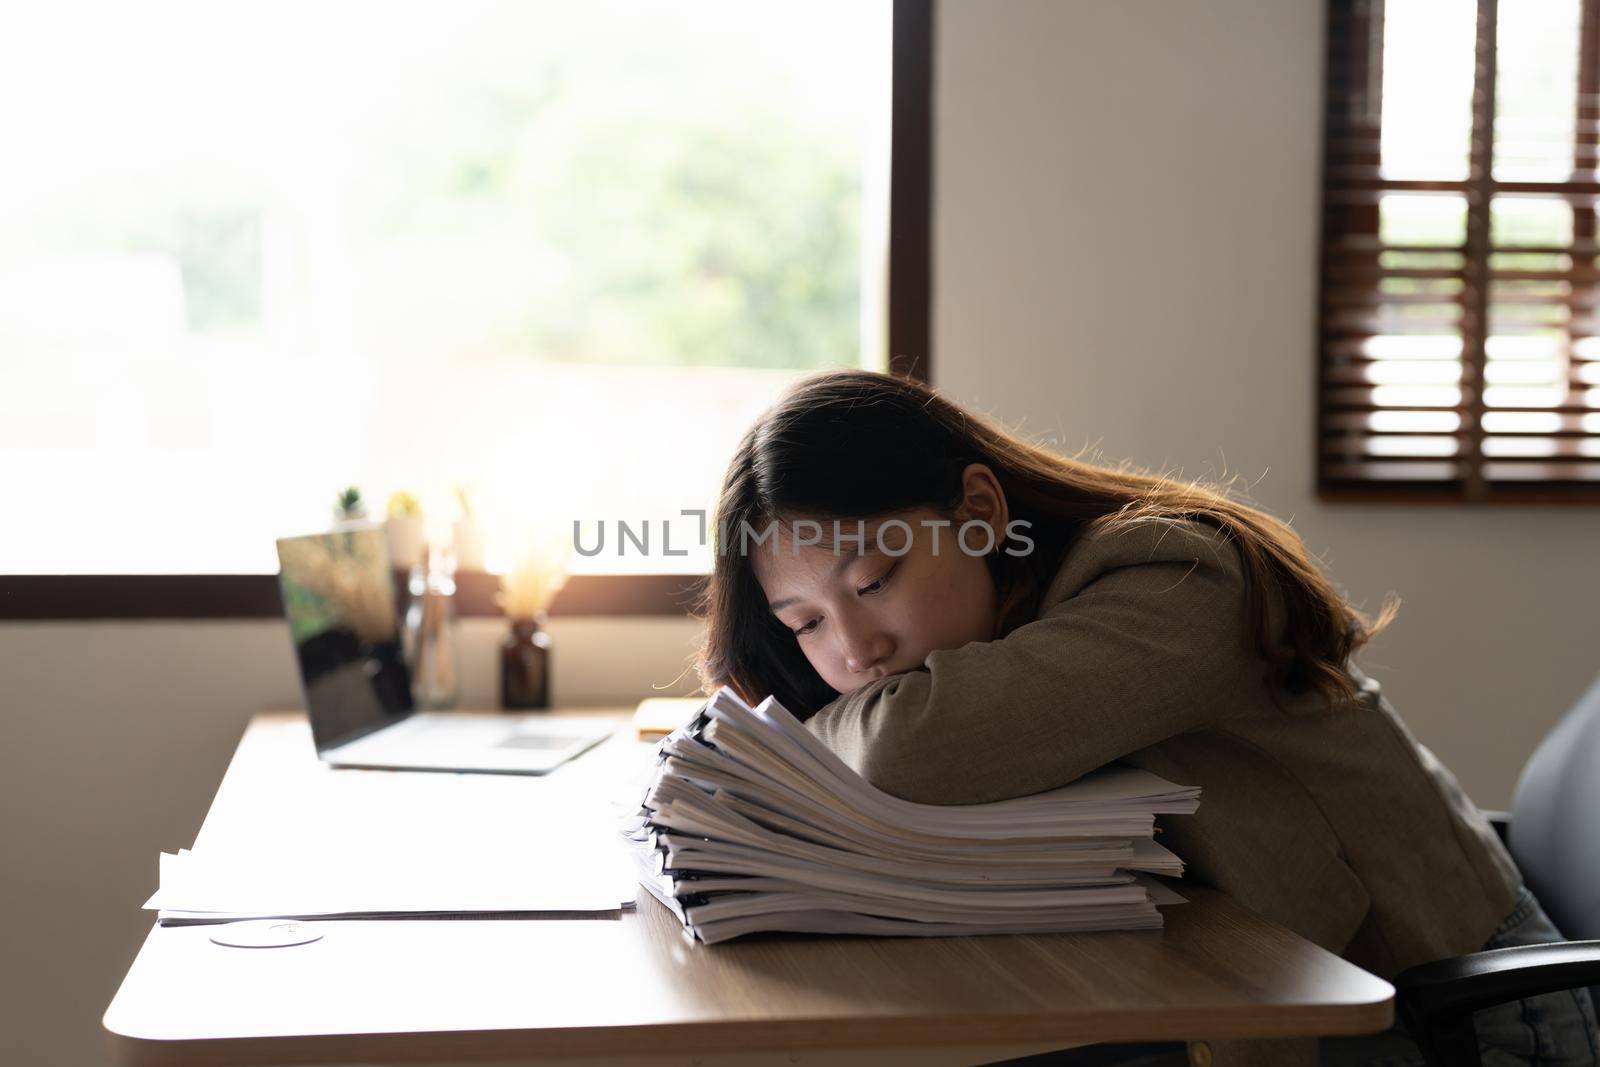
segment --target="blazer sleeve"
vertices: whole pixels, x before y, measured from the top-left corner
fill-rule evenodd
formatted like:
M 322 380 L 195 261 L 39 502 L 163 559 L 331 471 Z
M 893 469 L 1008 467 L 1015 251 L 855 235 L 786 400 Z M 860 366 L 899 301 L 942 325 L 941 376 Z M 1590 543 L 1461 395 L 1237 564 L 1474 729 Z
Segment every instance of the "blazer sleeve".
M 972 804 L 1025 795 L 1061 786 L 1113 760 L 1173 736 L 1214 726 L 1248 705 L 1247 687 L 1261 685 L 1266 667 L 1248 633 L 1242 570 L 1236 548 L 1216 528 L 1187 520 L 1169 520 L 1079 538 L 1052 582 L 1039 616 L 1000 639 L 931 652 L 918 670 L 877 680 L 832 700 L 805 722 L 807 727 L 877 788 L 909 800 L 934 804 Z

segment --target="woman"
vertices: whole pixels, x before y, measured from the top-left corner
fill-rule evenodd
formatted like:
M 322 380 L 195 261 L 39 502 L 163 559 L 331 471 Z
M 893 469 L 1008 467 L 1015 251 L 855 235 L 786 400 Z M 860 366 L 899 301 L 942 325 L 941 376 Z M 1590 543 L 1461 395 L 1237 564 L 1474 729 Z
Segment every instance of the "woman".
M 1558 939 L 1488 822 L 1349 657 L 1391 621 L 1396 603 L 1369 621 L 1333 588 L 1289 526 L 1216 490 L 1123 468 L 1097 467 L 1032 445 L 914 381 L 859 370 L 816 374 L 793 387 L 747 431 L 729 466 L 718 509 L 718 553 L 701 607 L 708 630 L 698 665 L 707 692 L 726 683 L 752 703 L 772 694 L 863 776 L 885 791 L 926 804 L 975 804 L 1055 788 L 1115 759 L 1204 790 L 1198 815 L 1163 821 L 1164 840 L 1187 862 L 1189 878 L 1218 887 L 1258 912 L 1387 979 L 1406 967 L 1520 937 Z M 1481 1014 L 1484 1063 L 1593 1064 L 1594 1009 L 1583 991 L 1548 994 Z M 1327 1062 L 1422 1062 L 1399 1030 L 1364 1041 L 1325 1043 Z

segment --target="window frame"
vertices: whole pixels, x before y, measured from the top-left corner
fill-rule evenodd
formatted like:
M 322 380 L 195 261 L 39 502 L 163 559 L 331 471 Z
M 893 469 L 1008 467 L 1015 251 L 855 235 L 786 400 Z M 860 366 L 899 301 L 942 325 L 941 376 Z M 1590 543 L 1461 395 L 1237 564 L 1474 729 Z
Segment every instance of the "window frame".
M 891 373 L 931 382 L 932 198 L 934 0 L 894 0 L 892 15 L 892 97 L 887 296 L 887 323 Z M 75 574 L 71 575 L 0 575 L 0 621 L 245 619 L 282 617 L 276 574 Z M 705 574 L 575 574 L 550 604 L 550 616 L 686 616 L 705 584 Z M 499 577 L 482 571 L 457 573 L 456 614 L 465 617 L 499 617 L 503 614 L 494 602 Z
M 1326 0 L 1325 63 L 1316 330 L 1315 431 L 1311 444 L 1316 498 L 1329 502 L 1500 505 L 1593 505 L 1600 502 L 1600 480 L 1489 481 L 1485 473 L 1484 437 L 1486 346 L 1493 245 L 1489 228 L 1490 206 L 1497 195 L 1522 192 L 1564 193 L 1576 209 L 1582 196 L 1600 196 L 1594 134 L 1574 137 L 1574 166 L 1571 178 L 1556 182 L 1497 180 L 1493 173 L 1498 0 L 1478 0 L 1469 175 L 1458 181 L 1384 179 L 1378 172 L 1382 122 L 1382 63 L 1384 0 Z M 1336 412 L 1337 371 L 1349 369 L 1338 349 L 1366 333 L 1335 328 L 1330 319 L 1355 305 L 1339 302 L 1364 285 L 1367 305 L 1381 307 L 1382 249 L 1378 218 L 1382 192 L 1437 191 L 1460 193 L 1466 201 L 1466 234 L 1461 246 L 1439 246 L 1437 251 L 1461 253 L 1460 277 L 1462 398 L 1453 409 L 1463 420 L 1453 434 L 1467 445 L 1455 458 L 1464 468 L 1457 478 L 1436 480 L 1336 476 L 1331 468 L 1355 453 L 1338 456 L 1335 420 L 1342 414 L 1354 416 L 1376 409 L 1358 404 L 1349 412 Z M 1572 115 L 1575 131 L 1600 119 L 1600 0 L 1580 0 L 1579 69 Z M 1568 304 L 1576 308 L 1600 291 L 1600 285 L 1574 267 Z M 1338 248 L 1352 238 L 1372 246 L 1365 274 L 1350 271 L 1360 253 Z M 1595 243 L 1593 213 L 1584 234 L 1575 209 L 1572 249 Z M 1580 440 L 1593 435 L 1581 430 L 1550 432 Z M 1345 427 L 1354 442 L 1364 430 Z M 1364 452 L 1359 458 L 1370 465 L 1375 457 Z

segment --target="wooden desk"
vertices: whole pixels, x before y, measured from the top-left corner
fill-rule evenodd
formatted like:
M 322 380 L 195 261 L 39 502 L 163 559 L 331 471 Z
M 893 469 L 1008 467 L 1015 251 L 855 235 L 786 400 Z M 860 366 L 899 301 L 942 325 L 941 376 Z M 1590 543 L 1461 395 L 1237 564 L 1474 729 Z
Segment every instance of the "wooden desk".
M 1216 1041 L 1214 1062 L 1311 1062 L 1315 1035 L 1379 1031 L 1392 1023 L 1392 986 L 1237 905 L 1221 893 L 1184 885 L 1190 903 L 1166 908 L 1164 931 L 920 939 L 766 936 L 709 947 L 686 941 L 675 918 L 641 890 L 637 909 L 613 919 L 347 921 L 323 923 L 324 940 L 292 948 L 242 949 L 213 945 L 208 927 L 154 927 L 103 1019 L 118 1060 L 134 1064 L 531 1062 L 545 1056 L 646 1057 L 657 1063 L 736 1052 L 787 1053 L 772 1062 L 839 1062 L 842 1050 L 923 1049 L 911 1063 L 968 1062 L 1090 1042 L 1145 1040 Z M 385 775 L 404 772 L 330 771 L 316 760 L 302 715 L 258 716 L 245 734 L 196 844 L 284 810 L 298 776 Z M 565 768 L 578 792 L 604 790 L 649 750 L 624 734 Z

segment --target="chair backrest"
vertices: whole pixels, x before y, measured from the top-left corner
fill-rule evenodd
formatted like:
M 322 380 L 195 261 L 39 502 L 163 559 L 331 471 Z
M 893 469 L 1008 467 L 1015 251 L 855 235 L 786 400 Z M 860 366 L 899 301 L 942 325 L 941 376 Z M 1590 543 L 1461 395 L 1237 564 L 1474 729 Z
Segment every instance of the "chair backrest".
M 1524 768 L 1514 794 L 1508 844 L 1528 886 L 1560 931 L 1570 940 L 1600 939 L 1600 679 L 1598 675 L 1575 705 L 1541 743 Z

